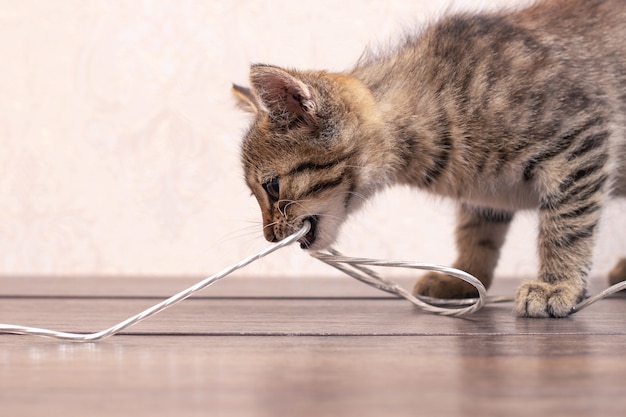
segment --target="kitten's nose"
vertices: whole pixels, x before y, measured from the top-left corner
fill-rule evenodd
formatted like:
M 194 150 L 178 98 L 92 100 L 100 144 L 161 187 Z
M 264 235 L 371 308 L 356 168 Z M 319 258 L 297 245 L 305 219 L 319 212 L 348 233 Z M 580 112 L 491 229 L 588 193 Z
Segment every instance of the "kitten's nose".
M 275 243 L 279 241 L 279 240 L 274 233 L 274 231 L 272 227 L 266 226 L 264 228 L 264 236 L 268 242 Z

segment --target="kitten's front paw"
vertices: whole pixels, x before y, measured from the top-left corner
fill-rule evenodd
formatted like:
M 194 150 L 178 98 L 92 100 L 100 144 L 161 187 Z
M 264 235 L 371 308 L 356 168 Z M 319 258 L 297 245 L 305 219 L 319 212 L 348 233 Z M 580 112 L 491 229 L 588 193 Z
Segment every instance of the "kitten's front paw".
M 517 292 L 515 302 L 515 308 L 516 312 L 519 317 L 533 317 L 537 318 L 554 317 L 558 318 L 567 316 L 571 313 L 574 306 L 583 298 L 584 290 L 573 285 L 559 284 L 553 284 L 537 281 L 530 281 L 522 284 Z
M 413 294 L 436 298 L 449 299 L 453 299 L 474 298 L 478 297 L 478 292 L 473 286 L 457 278 L 439 273 L 435 272 L 429 272 L 423 276 L 417 281 L 412 290 Z

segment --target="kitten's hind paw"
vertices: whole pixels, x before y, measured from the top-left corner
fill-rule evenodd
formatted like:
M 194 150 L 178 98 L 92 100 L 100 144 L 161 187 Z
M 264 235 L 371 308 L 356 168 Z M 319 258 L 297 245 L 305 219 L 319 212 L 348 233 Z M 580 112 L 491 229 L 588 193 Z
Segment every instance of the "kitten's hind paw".
M 553 317 L 557 318 L 566 317 L 571 313 L 573 308 L 584 296 L 584 290 L 574 285 L 560 284 L 553 284 L 537 281 L 530 281 L 522 284 L 517 292 L 515 300 L 515 308 L 516 314 L 520 317 L 531 317 L 538 318 Z
M 471 285 L 457 278 L 439 273 L 435 272 L 429 272 L 420 278 L 415 284 L 412 291 L 413 294 L 443 299 L 455 299 L 474 298 L 478 297 L 478 291 Z

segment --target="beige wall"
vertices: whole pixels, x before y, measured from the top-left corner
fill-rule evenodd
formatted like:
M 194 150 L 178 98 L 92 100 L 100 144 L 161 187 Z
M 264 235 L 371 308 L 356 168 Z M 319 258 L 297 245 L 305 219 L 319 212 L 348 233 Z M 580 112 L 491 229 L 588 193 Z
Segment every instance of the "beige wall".
M 238 157 L 238 143 L 248 119 L 233 106 L 229 91 L 231 81 L 245 83 L 249 63 L 261 61 L 283 65 L 341 70 L 350 66 L 368 43 L 385 40 L 442 12 L 449 2 L 435 0 L 263 1 L 126 1 L 92 0 L 0 1 L 0 274 L 103 275 L 115 274 L 208 275 L 263 246 L 258 208 L 243 183 Z M 339 248 L 353 255 L 378 256 L 444 263 L 453 261 L 451 204 L 410 190 L 392 190 L 383 194 L 346 225 Z M 517 219 L 500 267 L 500 274 L 531 275 L 536 267 L 534 214 L 523 214 Z M 242 274 L 332 274 L 294 246 L 248 268 Z M 613 205 L 608 217 L 599 246 L 597 271 L 606 271 L 615 257 L 626 254 L 624 204 Z M 508 0 L 476 2 L 458 0 L 456 8 L 475 8 L 482 4 L 511 4 Z

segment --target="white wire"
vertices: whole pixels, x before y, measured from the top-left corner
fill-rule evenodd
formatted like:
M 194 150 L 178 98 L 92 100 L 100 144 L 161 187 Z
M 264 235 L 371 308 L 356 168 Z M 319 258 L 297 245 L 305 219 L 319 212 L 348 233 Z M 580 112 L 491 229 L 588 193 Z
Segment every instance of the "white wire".
M 352 277 L 376 288 L 405 298 L 422 310 L 437 314 L 458 317 L 476 312 L 488 303 L 514 301 L 509 297 L 487 297 L 486 289 L 480 281 L 469 273 L 453 268 L 426 263 L 347 257 L 333 249 L 326 252 L 314 252 L 310 255 Z M 57 339 L 80 342 L 93 342 L 103 340 L 156 314 L 184 300 L 235 271 L 279 249 L 289 245 L 303 237 L 309 232 L 311 225 L 306 221 L 301 229 L 278 243 L 273 244 L 212 276 L 207 278 L 169 298 L 105 330 L 89 334 L 63 332 L 33 327 L 5 324 L 0 324 L 0 333 L 40 336 Z M 436 299 L 414 295 L 393 281 L 384 278 L 367 266 L 408 268 L 440 272 L 460 279 L 474 286 L 478 292 L 478 298 L 455 300 Z M 571 310 L 572 314 L 610 295 L 626 288 L 626 280 L 608 288 L 602 292 L 579 303 Z
M 80 342 L 93 342 L 105 339 L 158 313 L 184 300 L 193 294 L 201 290 L 223 278 L 235 271 L 273 252 L 294 242 L 306 235 L 310 229 L 310 225 L 307 221 L 300 230 L 281 241 L 271 245 L 212 276 L 207 278 L 169 298 L 109 328 L 99 332 L 86 334 L 62 332 L 39 328 L 7 324 L 0 324 L 0 333 L 4 333 L 39 336 L 57 339 Z
M 406 299 L 424 311 L 449 316 L 460 316 L 476 312 L 486 304 L 487 300 L 486 288 L 477 278 L 463 271 L 453 268 L 433 264 L 401 261 L 396 261 L 366 258 L 356 258 L 344 256 L 334 249 L 330 249 L 329 253 L 319 252 L 310 254 L 315 258 L 330 265 L 354 278 L 381 290 L 395 294 Z M 365 266 L 394 267 L 434 271 L 444 273 L 460 279 L 474 286 L 478 292 L 478 298 L 474 299 L 454 300 L 441 300 L 415 296 L 396 283 L 384 278 Z M 450 308 L 442 305 L 460 305 L 462 306 Z
M 476 278 L 470 274 L 458 269 L 433 264 L 404 261 L 397 261 L 367 258 L 357 258 L 345 256 L 332 248 L 327 252 L 321 252 L 314 253 L 310 255 L 356 279 L 383 291 L 389 292 L 406 299 L 421 309 L 428 312 L 455 317 L 474 313 L 487 304 L 507 302 L 514 302 L 514 297 L 501 296 L 487 297 L 484 285 Z M 443 299 L 414 295 L 409 292 L 393 281 L 384 278 L 375 272 L 364 266 L 374 266 L 404 268 L 426 270 L 440 272 L 460 279 L 474 286 L 478 292 L 478 298 L 452 299 Z M 601 292 L 585 299 L 572 308 L 570 315 L 578 312 L 596 302 L 618 292 L 626 289 L 626 280 L 613 285 Z

